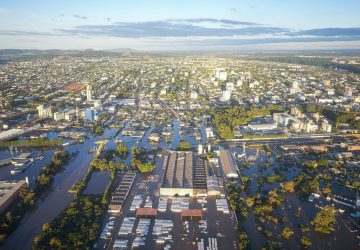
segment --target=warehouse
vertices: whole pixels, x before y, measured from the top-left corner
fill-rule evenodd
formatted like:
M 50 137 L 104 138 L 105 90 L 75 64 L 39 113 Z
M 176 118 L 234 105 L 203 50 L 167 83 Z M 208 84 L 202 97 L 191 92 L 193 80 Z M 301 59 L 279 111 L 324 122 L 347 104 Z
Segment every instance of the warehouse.
M 220 154 L 220 158 L 223 171 L 226 178 L 238 178 L 238 173 L 237 168 L 235 164 L 234 160 L 229 150 L 222 150 L 218 153 Z
M 108 212 L 111 213 L 120 213 L 123 205 L 128 195 L 136 176 L 135 172 L 128 171 L 124 176 L 121 182 L 117 188 L 112 194 L 111 200 L 108 208 Z
M 26 182 L 23 180 L 18 181 L 14 180 L 15 181 L 0 181 L 0 214 L 1 214 L 18 198 L 19 194 L 21 188 L 26 185 Z
M 204 162 L 199 158 L 195 158 L 192 152 L 169 151 L 165 157 L 163 165 L 163 176 L 162 185 L 160 189 L 160 195 L 169 196 L 179 195 L 180 196 L 199 196 L 206 193 L 206 174 Z

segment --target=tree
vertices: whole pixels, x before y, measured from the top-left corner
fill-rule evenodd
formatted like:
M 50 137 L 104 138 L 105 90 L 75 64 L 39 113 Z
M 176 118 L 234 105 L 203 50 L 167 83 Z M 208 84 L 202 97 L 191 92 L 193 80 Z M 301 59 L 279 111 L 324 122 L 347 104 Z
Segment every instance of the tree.
M 294 233 L 289 227 L 285 227 L 284 230 L 283 230 L 281 235 L 286 239 L 289 239 L 292 235 L 293 237 Z
M 329 234 L 333 228 L 336 222 L 335 211 L 333 207 L 331 206 L 326 206 L 318 212 L 311 223 L 314 227 L 314 230 L 322 233 Z
M 30 189 L 26 187 L 21 189 L 19 195 L 23 200 L 24 204 L 28 206 L 34 206 L 35 202 L 35 194 L 34 192 L 29 190 Z
M 288 192 L 294 192 L 295 190 L 295 182 L 293 181 L 289 181 L 287 182 L 286 182 L 281 185 L 284 190 Z
M 126 155 L 128 153 L 128 149 L 124 144 L 120 144 L 116 149 L 117 152 L 121 155 Z
M 38 176 L 37 179 L 37 183 L 41 186 L 46 186 L 50 185 L 52 181 L 52 177 L 45 174 L 42 174 Z
M 246 204 L 248 207 L 252 207 L 254 204 L 254 198 L 252 197 L 250 197 L 246 199 Z
M 156 167 L 155 164 L 151 163 L 141 163 L 137 165 L 137 168 L 141 173 L 150 172 Z
M 312 244 L 312 243 L 309 238 L 308 238 L 304 236 L 300 239 L 300 243 L 303 247 L 307 248 L 311 246 Z
M 190 143 L 186 141 L 184 141 L 184 140 L 180 142 L 178 147 L 177 150 L 184 151 L 192 150 L 191 149 L 192 147 Z
M 238 245 L 239 243 L 238 248 L 240 250 L 244 250 L 248 246 L 250 242 L 246 233 L 244 232 L 239 232 L 238 237 Z

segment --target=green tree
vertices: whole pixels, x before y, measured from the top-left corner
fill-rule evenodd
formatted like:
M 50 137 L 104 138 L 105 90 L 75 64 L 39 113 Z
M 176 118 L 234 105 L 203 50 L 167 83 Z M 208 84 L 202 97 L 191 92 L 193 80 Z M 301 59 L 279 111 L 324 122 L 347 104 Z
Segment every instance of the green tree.
M 246 249 L 250 242 L 248 237 L 246 233 L 244 232 L 239 232 L 238 237 L 238 248 L 239 250 L 243 250 Z
M 335 211 L 333 207 L 331 206 L 326 206 L 318 212 L 311 223 L 314 227 L 314 230 L 322 233 L 329 234 L 333 228 L 336 222 Z
M 35 205 L 35 201 L 36 197 L 34 192 L 29 190 L 29 188 L 25 187 L 20 190 L 19 196 L 22 198 L 25 205 L 30 206 L 30 207 Z
M 294 235 L 294 233 L 289 227 L 285 227 L 284 230 L 283 230 L 281 235 L 286 239 L 288 239 Z
M 311 240 L 307 237 L 303 236 L 300 240 L 300 244 L 304 247 L 307 248 L 311 246 L 312 244 Z
M 191 149 L 192 147 L 190 143 L 186 141 L 184 141 L 184 140 L 180 142 L 178 147 L 177 150 L 184 151 L 192 150 Z

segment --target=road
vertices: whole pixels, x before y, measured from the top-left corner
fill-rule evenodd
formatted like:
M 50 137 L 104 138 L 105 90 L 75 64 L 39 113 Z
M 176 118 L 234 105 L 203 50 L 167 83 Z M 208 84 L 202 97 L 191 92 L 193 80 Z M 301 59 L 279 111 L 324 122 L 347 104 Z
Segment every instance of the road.
M 245 142 L 247 145 L 256 144 L 274 144 L 272 145 L 281 144 L 315 144 L 324 143 L 328 141 L 326 140 L 330 140 L 334 143 L 338 143 L 345 142 L 350 139 L 348 138 L 350 137 L 345 137 L 338 135 L 327 135 L 329 136 L 316 137 L 312 136 L 306 137 L 297 137 L 266 139 L 243 139 L 225 140 L 221 140 L 217 143 L 221 146 L 225 146 L 224 145 L 232 147 L 233 146 L 243 145 Z

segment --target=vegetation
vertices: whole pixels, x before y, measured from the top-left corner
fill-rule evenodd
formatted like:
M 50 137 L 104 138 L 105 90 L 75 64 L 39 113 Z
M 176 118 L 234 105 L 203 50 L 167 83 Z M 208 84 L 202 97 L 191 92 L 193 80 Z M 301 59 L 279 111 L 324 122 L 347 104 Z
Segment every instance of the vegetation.
M 35 238 L 35 244 L 33 248 L 37 250 L 44 249 L 91 249 L 98 236 L 98 233 L 101 227 L 102 219 L 105 213 L 106 207 L 102 203 L 101 197 L 97 196 L 88 196 L 84 197 L 77 197 L 63 213 L 48 226 L 43 229 L 45 229 L 40 235 Z
M 58 172 L 62 170 L 62 165 L 66 163 L 69 159 L 69 155 L 67 151 L 60 151 L 56 153 L 55 153 L 50 164 L 44 167 L 39 174 L 36 180 L 37 186 L 37 193 L 41 192 L 43 189 L 51 185 L 52 182 L 54 177 Z
M 212 121 L 216 128 L 219 135 L 221 139 L 233 139 L 235 136 L 234 131 L 234 127 L 245 124 L 257 117 L 268 115 L 275 111 L 284 111 L 283 107 L 276 105 L 272 105 L 262 108 L 251 108 L 247 109 L 239 107 L 226 107 L 213 109 L 208 112 L 212 115 Z
M 287 56 L 268 56 L 268 54 L 265 58 L 265 56 L 257 57 L 253 57 L 253 59 L 256 59 L 266 61 L 280 62 L 282 63 L 299 64 L 306 65 L 317 66 L 325 68 L 334 69 L 336 68 L 349 71 L 355 73 L 360 74 L 360 68 L 358 65 L 344 64 L 333 62 L 329 59 L 328 58 L 312 57 Z
M 26 187 L 25 187 L 20 190 L 19 197 L 19 202 L 14 206 L 9 209 L 0 219 L 0 242 L 6 239 L 6 237 L 12 233 L 17 227 L 20 223 L 27 210 L 31 208 L 35 205 L 35 202 L 36 198 L 35 193 Z
M 157 166 L 153 163 L 151 163 L 147 162 L 146 151 L 147 150 L 140 149 L 136 147 L 134 147 L 133 146 L 132 151 L 131 168 L 136 169 L 140 172 L 143 173 L 148 172 L 150 172 Z
M 51 140 L 43 138 L 37 138 L 33 139 L 18 141 L 6 141 L 0 142 L 0 147 L 7 147 L 11 146 L 22 147 L 51 147 L 62 146 L 62 141 L 61 139 L 57 140 Z
M 247 247 L 250 243 L 249 239 L 246 233 L 244 232 L 239 232 L 238 235 L 238 249 L 241 250 L 246 249 Z
M 324 116 L 333 122 L 334 122 L 336 131 L 339 127 L 341 123 L 346 123 L 350 125 L 350 127 L 355 129 L 360 130 L 360 120 L 356 119 L 356 117 L 360 115 L 360 111 L 336 111 L 328 107 L 324 106 L 313 105 L 309 105 L 304 107 L 305 112 L 315 113 L 317 112 Z
M 121 144 L 117 146 L 116 150 L 118 154 L 123 155 L 127 155 L 128 153 L 128 147 L 123 144 Z
M 281 234 L 283 238 L 288 239 L 294 235 L 294 233 L 289 227 L 285 227 L 282 232 L 282 234 Z
M 300 244 L 305 248 L 307 248 L 311 246 L 312 244 L 309 238 L 308 238 L 304 236 L 300 239 Z
M 246 205 L 248 201 L 246 201 L 242 198 L 240 196 L 241 191 L 245 188 L 241 185 L 232 186 L 234 185 L 227 184 L 226 188 L 227 190 L 227 197 L 231 210 L 234 211 L 238 219 L 238 226 L 239 230 L 238 237 L 238 248 L 242 250 L 242 249 L 246 249 L 249 245 L 250 242 L 246 233 L 245 232 L 240 230 L 241 229 L 243 225 L 239 220 L 243 220 L 247 217 L 248 213 L 246 207 Z
M 280 186 L 284 189 L 282 190 L 284 190 L 288 192 L 294 192 L 295 190 L 295 182 L 293 181 L 289 181 L 284 183 Z
M 331 206 L 326 206 L 318 212 L 311 223 L 314 226 L 314 230 L 322 233 L 329 234 L 333 228 L 336 222 L 335 211 L 333 207 Z
M 91 249 L 97 239 L 110 197 L 111 190 L 119 169 L 123 169 L 124 165 L 110 162 L 109 167 L 111 170 L 110 181 L 103 195 L 82 196 L 82 193 L 91 175 L 95 170 L 104 169 L 104 160 L 102 159 L 94 158 L 89 167 L 88 172 L 80 183 L 77 189 L 77 194 L 74 200 L 66 210 L 56 219 L 50 224 L 44 224 L 42 233 L 35 238 L 35 244 L 33 249 Z M 110 166 L 114 164 L 114 168 Z
M 191 150 L 192 147 L 190 143 L 184 140 L 183 140 L 181 141 L 180 141 L 179 145 L 177 149 L 177 150 L 182 151 L 187 151 Z
M 102 136 L 105 130 L 103 126 L 98 125 L 94 125 L 92 128 L 92 134 L 96 136 Z

